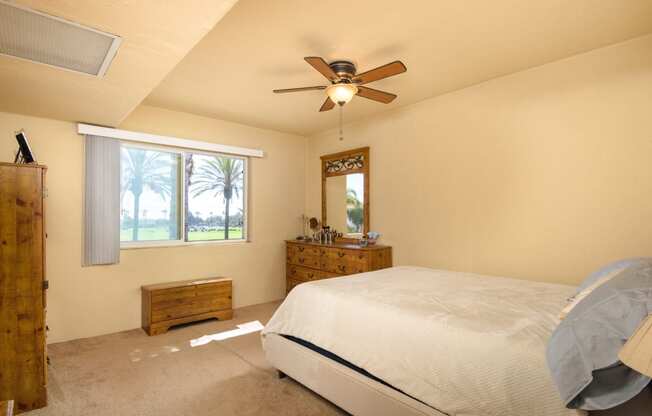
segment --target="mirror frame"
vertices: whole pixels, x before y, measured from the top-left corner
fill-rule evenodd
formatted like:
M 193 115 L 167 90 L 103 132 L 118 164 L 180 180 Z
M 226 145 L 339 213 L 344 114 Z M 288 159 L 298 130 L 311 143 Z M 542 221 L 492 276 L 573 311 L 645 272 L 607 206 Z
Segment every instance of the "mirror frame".
M 370 164 L 369 155 L 369 147 L 364 147 L 321 156 L 322 194 L 322 224 L 328 225 L 327 216 L 326 181 L 328 177 L 340 176 L 357 173 L 362 173 L 364 176 L 363 217 L 363 235 L 369 232 L 370 217 L 369 213 L 370 211 L 369 194 L 370 196 L 369 181 Z M 348 237 L 346 232 L 341 240 L 357 241 L 357 238 Z

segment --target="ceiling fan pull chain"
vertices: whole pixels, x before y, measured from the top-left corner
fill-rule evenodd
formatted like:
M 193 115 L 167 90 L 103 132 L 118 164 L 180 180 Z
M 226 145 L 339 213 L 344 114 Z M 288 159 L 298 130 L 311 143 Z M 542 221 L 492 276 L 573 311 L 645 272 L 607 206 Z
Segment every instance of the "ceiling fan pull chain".
M 339 105 L 339 140 L 342 141 L 343 139 L 343 105 Z

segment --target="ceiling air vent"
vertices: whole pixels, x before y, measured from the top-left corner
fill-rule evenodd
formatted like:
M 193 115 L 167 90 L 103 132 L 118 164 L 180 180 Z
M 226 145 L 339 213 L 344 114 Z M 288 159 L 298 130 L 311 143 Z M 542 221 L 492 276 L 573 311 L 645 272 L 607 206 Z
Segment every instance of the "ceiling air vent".
M 121 41 L 120 37 L 90 28 L 49 15 L 0 0 L 0 54 L 5 55 L 60 68 L 101 77 L 105 74 L 116 53 Z

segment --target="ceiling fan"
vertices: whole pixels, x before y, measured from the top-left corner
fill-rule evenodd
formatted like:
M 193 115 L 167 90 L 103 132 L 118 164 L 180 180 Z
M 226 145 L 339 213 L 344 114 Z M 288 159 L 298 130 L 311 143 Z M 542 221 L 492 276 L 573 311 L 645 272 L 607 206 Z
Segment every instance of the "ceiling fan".
M 398 95 L 362 86 L 369 83 L 406 72 L 407 68 L 401 61 L 395 61 L 365 72 L 358 74 L 355 66 L 351 61 L 340 60 L 328 63 L 322 57 L 305 57 L 304 60 L 329 80 L 331 84 L 327 86 L 318 86 L 272 90 L 276 93 L 284 93 L 314 90 L 325 90 L 328 96 L 319 111 L 328 111 L 334 108 L 336 103 L 342 106 L 350 101 L 355 95 L 386 104 L 393 101 Z

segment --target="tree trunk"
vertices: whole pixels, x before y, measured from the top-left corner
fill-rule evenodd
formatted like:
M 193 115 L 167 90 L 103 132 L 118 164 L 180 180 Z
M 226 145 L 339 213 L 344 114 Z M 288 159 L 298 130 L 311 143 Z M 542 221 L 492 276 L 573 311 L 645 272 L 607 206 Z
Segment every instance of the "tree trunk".
M 139 216 L 140 199 L 141 193 L 137 193 L 139 194 L 134 194 L 134 215 L 133 222 L 132 237 L 132 241 L 138 241 Z
M 193 158 L 192 154 L 186 156 L 184 169 L 185 169 L 184 197 L 184 209 L 183 214 L 185 219 L 184 226 L 184 241 L 188 241 L 189 221 L 189 217 L 190 217 L 188 208 L 189 190 L 191 183 L 191 177 L 193 173 Z
M 175 163 L 171 163 L 170 172 L 171 177 L 172 181 L 170 196 L 169 223 L 169 239 L 174 240 L 179 239 L 178 227 L 179 223 L 177 213 L 178 193 L 178 183 L 177 185 L 178 177 L 177 173 L 178 171 L 178 165 Z
M 230 199 L 225 199 L 226 203 L 225 210 L 224 227 L 225 225 L 224 234 L 224 239 L 227 240 L 229 239 L 229 211 Z

